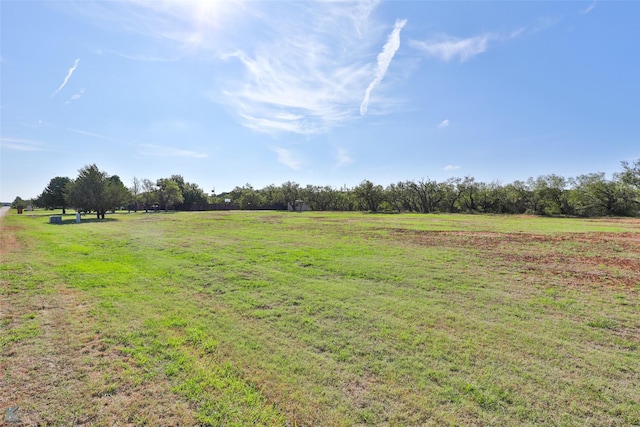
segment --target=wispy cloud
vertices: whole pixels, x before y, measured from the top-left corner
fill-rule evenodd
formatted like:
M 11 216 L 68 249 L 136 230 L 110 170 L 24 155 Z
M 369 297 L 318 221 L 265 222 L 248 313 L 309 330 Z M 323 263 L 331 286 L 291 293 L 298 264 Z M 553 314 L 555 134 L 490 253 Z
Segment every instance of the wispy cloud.
M 373 73 L 384 75 L 381 58 L 377 67 L 368 60 L 384 34 L 384 27 L 372 20 L 371 13 L 378 2 L 368 1 L 346 2 L 321 2 L 289 2 L 276 16 L 270 11 L 268 20 L 255 22 L 258 28 L 266 28 L 259 44 L 243 47 L 241 43 L 236 49 L 221 55 L 230 67 L 241 65 L 240 73 L 236 72 L 233 78 L 222 82 L 224 99 L 215 102 L 226 102 L 237 114 L 243 125 L 258 131 L 270 133 L 284 132 L 311 134 L 322 132 L 356 118 L 359 105 Z M 389 47 L 387 52 L 396 50 Z
M 290 150 L 284 148 L 278 147 L 274 147 L 273 150 L 277 155 L 278 162 L 294 170 L 299 170 L 301 166 L 301 161 L 296 158 L 295 154 Z
M 489 49 L 489 45 L 517 38 L 526 33 L 534 33 L 545 29 L 558 22 L 555 20 L 546 18 L 538 21 L 536 25 L 530 28 L 524 26 L 516 29 L 507 34 L 494 33 L 488 32 L 470 37 L 463 38 L 442 34 L 432 37 L 425 41 L 414 40 L 410 40 L 409 44 L 413 47 L 421 51 L 428 56 L 436 58 L 446 62 L 457 59 L 462 63 L 476 56 L 485 52 Z
M 440 128 L 444 128 L 449 126 L 449 120 L 447 119 L 443 120 L 438 124 L 439 129 Z
M 489 33 L 467 38 L 460 38 L 444 35 L 425 41 L 410 41 L 411 45 L 429 56 L 435 57 L 446 62 L 447 62 L 457 57 L 462 62 L 486 51 L 488 46 L 488 43 L 492 36 Z
M 201 61 L 217 61 L 212 66 L 216 87 L 203 91 L 214 102 L 226 105 L 244 126 L 265 133 L 285 133 L 311 134 L 323 132 L 357 118 L 359 106 L 368 107 L 366 102 L 362 105 L 364 92 L 368 97 L 384 75 L 399 42 L 399 33 L 404 21 L 399 21 L 383 52 L 379 54 L 377 63 L 370 59 L 379 53 L 379 46 L 387 37 L 387 24 L 380 23 L 374 12 L 380 0 L 281 2 L 211 1 L 161 1 L 131 0 L 126 2 L 83 2 L 75 7 L 96 25 L 145 37 L 147 42 L 138 46 L 132 43 L 131 52 L 141 49 L 145 55 L 98 50 L 105 53 L 113 53 L 140 61 L 163 61 L 192 56 Z M 381 84 L 375 108 L 382 109 L 389 104 Z M 378 76 L 371 84 L 372 75 Z
M 71 103 L 72 102 L 79 100 L 86 90 L 83 87 L 79 92 L 71 96 L 71 98 L 65 102 L 65 105 L 67 105 Z
M 51 98 L 52 98 L 65 87 L 73 73 L 77 68 L 80 60 L 79 58 L 75 60 L 74 64 L 69 70 L 64 80 L 60 86 L 52 93 Z
M 153 144 L 141 144 L 139 147 L 139 153 L 146 156 L 161 157 L 184 157 L 200 159 L 207 158 L 207 154 L 199 152 L 194 151 L 175 148 L 173 147 L 161 146 Z
M 360 106 L 360 113 L 363 117 L 367 112 L 371 93 L 374 88 L 379 85 L 384 77 L 393 58 L 400 46 L 400 33 L 406 22 L 406 20 L 396 20 L 394 28 L 392 32 L 389 36 L 387 42 L 383 47 L 382 51 L 377 58 L 377 65 L 374 78 L 366 89 L 364 98 Z
M 598 0 L 593 0 L 588 6 L 580 10 L 580 13 L 585 15 L 590 13 L 596 7 L 597 1 Z
M 562 21 L 562 17 L 552 16 L 545 16 L 538 19 L 537 21 L 529 30 L 530 33 L 536 33 L 547 30 L 547 29 L 552 27 Z
M 119 139 L 92 132 L 82 130 L 74 128 L 67 127 L 66 130 L 70 132 L 76 133 L 81 135 L 104 140 L 121 144 L 128 144 L 127 142 Z
M 457 165 L 448 165 L 443 168 L 444 171 L 452 171 L 457 170 L 461 168 L 461 166 Z
M 347 150 L 341 147 L 337 147 L 336 158 L 336 167 L 338 168 L 346 166 L 354 162 L 353 161 Z
M 0 137 L 0 146 L 4 149 L 19 151 L 28 151 L 32 152 L 37 151 L 45 151 L 44 145 L 41 141 L 17 138 L 4 137 Z

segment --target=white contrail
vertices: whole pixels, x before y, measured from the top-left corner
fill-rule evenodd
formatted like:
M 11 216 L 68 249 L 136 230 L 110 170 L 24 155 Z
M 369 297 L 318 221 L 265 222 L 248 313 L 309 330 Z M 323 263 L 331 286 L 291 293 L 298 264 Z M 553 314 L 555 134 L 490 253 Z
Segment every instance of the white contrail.
M 406 19 L 404 20 L 396 20 L 394 28 L 392 32 L 389 36 L 387 42 L 384 46 L 382 51 L 377 58 L 377 65 L 375 77 L 366 90 L 364 98 L 360 106 L 360 113 L 363 117 L 367 112 L 371 91 L 382 81 L 393 58 L 400 45 L 400 32 L 406 23 Z
M 69 69 L 68 73 L 63 82 L 60 86 L 51 96 L 52 99 L 54 96 L 64 88 L 73 73 L 76 69 L 78 65 L 80 58 L 76 59 L 73 66 Z

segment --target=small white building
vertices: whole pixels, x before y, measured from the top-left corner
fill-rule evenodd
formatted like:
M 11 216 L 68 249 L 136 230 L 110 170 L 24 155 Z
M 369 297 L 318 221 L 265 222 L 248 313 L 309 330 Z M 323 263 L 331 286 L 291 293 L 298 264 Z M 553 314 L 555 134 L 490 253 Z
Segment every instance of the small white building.
M 293 205 L 291 204 L 293 203 L 289 202 L 287 208 L 290 212 L 294 211 L 298 212 L 309 211 L 311 210 L 309 206 L 305 201 L 301 200 L 296 200 Z

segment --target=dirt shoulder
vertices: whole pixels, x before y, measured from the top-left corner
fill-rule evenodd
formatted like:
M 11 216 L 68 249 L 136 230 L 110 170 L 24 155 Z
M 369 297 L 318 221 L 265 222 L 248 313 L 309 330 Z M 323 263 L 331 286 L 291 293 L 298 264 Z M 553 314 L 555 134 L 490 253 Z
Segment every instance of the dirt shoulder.
M 10 207 L 6 206 L 2 206 L 1 208 L 0 206 L 0 218 L 1 218 L 7 214 L 10 210 Z

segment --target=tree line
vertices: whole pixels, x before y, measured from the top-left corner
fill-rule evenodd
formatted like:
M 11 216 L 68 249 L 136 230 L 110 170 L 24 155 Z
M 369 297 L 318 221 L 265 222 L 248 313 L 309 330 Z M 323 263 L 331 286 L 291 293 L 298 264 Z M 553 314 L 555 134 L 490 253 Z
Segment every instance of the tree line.
M 507 184 L 478 182 L 473 177 L 453 178 L 440 182 L 429 179 L 401 181 L 384 187 L 366 179 L 354 188 L 310 185 L 305 186 L 289 181 L 279 185 L 271 184 L 259 190 L 248 184 L 224 193 L 209 195 L 197 184 L 186 182 L 180 174 L 154 181 L 134 178 L 128 189 L 117 175 L 110 176 L 94 164 L 81 168 L 75 181 L 64 177 L 54 177 L 38 197 L 28 202 L 18 198 L 13 203 L 49 208 L 72 208 L 82 212 L 93 212 L 102 219 L 106 212 L 118 209 L 139 210 L 202 210 L 219 208 L 250 209 L 272 208 L 293 209 L 303 205 L 315 211 L 359 211 L 382 212 L 526 214 L 557 216 L 640 216 L 640 159 L 634 162 L 621 162 L 622 170 L 609 179 L 602 173 L 593 173 L 567 178 L 553 174 Z

